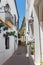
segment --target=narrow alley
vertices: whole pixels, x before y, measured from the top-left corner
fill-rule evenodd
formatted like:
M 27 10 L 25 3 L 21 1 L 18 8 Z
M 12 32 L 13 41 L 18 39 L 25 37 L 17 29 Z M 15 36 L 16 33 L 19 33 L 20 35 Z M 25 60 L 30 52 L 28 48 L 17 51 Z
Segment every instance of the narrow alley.
M 11 58 L 6 61 L 3 65 L 34 65 L 32 58 L 26 58 L 26 46 L 19 46 L 17 51 L 13 54 Z

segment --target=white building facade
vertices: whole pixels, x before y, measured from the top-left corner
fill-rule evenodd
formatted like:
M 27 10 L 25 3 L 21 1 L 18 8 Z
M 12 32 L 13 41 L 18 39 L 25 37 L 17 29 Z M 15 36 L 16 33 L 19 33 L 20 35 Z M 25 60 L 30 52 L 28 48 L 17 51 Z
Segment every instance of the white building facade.
M 17 50 L 18 46 L 18 16 L 19 18 L 18 14 L 16 2 L 15 0 L 0 0 L 0 23 L 3 23 L 5 25 L 2 27 L 0 27 L 0 65 L 1 65 L 12 56 L 13 53 Z M 6 37 L 2 36 L 6 34 L 6 33 L 10 33 L 11 32 L 16 33 L 14 35 L 10 35 Z M 3 30 L 4 26 L 5 28 L 7 25 L 8 29 L 9 30 Z
M 34 36 L 35 45 L 34 43 L 35 47 L 35 54 L 34 58 L 35 60 L 34 61 L 35 65 L 40 65 L 41 60 L 43 63 L 43 0 L 26 0 L 26 43 L 29 43 L 27 42 L 32 40 L 28 39 L 32 36 L 33 36 L 32 39 Z M 33 33 L 35 34 L 32 34 L 32 29 L 30 23 L 32 24 L 33 23 Z M 33 18 L 31 20 L 31 16 L 33 12 Z M 29 53 L 28 51 L 28 56 L 30 52 L 30 51 L 28 48 Z M 29 34 L 28 36 L 27 31 Z M 34 22 L 32 22 L 32 21 L 33 21 Z M 28 25 L 28 23 L 29 23 L 29 24 Z M 30 30 L 28 30 L 28 29 L 29 29 Z

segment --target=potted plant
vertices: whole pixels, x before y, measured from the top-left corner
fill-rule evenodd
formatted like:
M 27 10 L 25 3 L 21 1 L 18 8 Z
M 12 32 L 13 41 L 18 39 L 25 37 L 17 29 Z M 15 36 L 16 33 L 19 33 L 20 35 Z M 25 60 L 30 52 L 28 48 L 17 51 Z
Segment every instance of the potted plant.
M 18 36 L 15 35 L 15 31 L 11 32 L 5 32 L 7 33 L 2 35 L 5 37 L 7 37 L 12 35 L 16 37 Z
M 0 23 L 0 28 L 4 26 L 4 23 Z
M 4 27 L 3 29 L 4 31 L 9 29 L 7 28 L 9 27 Z
M 17 35 L 13 35 L 16 37 L 17 39 Z
M 3 34 L 4 37 L 8 37 L 9 36 L 9 32 L 5 32 L 7 33 Z
M 4 23 L 0 23 L 0 34 L 1 32 L 1 27 L 5 26 L 4 25 Z
M 34 44 L 31 44 L 31 54 L 34 55 Z
M 3 35 L 5 38 L 8 37 L 8 34 L 3 34 Z
M 43 65 L 43 62 L 41 60 L 40 65 Z

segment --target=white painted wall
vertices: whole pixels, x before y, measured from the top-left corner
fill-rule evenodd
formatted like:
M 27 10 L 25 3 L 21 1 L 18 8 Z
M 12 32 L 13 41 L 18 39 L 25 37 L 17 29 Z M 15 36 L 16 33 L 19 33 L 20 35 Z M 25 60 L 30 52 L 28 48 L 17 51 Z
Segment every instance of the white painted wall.
M 0 65 L 2 65 L 4 61 L 4 57 L 5 47 L 5 39 L 2 37 L 3 33 L 0 33 Z
M 26 0 L 26 45 L 28 41 L 28 37 L 29 37 L 27 33 L 28 31 L 29 33 L 28 29 L 28 25 L 29 27 L 28 23 L 30 18 L 31 18 L 31 14 L 33 9 L 34 4 L 34 0 Z
M 5 52 L 5 61 L 11 57 L 14 52 L 14 37 L 13 36 L 9 36 L 9 49 L 6 49 Z
M 14 16 L 15 13 L 16 17 L 16 22 L 18 20 L 18 16 L 16 8 L 15 1 L 14 3 L 15 0 L 10 1 L 12 0 L 8 0 L 8 2 L 10 6 L 11 10 L 11 14 Z M 13 5 L 12 6 L 12 4 L 13 4 Z
M 16 38 L 12 36 L 9 37 L 10 40 L 9 41 L 10 48 L 6 50 L 5 47 L 5 38 L 3 37 L 3 33 L 7 32 L 5 31 L 6 32 L 2 31 L 0 34 L 0 65 L 2 65 L 5 61 L 11 57 L 15 50 L 17 50 L 18 46 L 18 38 Z M 7 0 L 1 0 L 0 7 L 1 8 L 2 6 L 2 9 L 0 9 L 0 12 L 4 12 L 2 13 L 0 13 L 0 19 L 1 17 L 4 23 L 5 21 L 5 15 L 3 6 L 5 6 L 7 2 L 9 3 L 11 10 L 10 11 L 13 17 L 15 13 L 16 17 L 16 21 L 18 21 L 18 16 L 15 3 L 14 0 L 10 1 L 12 0 L 5 1 Z M 16 31 L 16 35 L 18 36 L 18 33 L 16 27 L 14 27 L 13 30 L 9 29 L 8 31 L 10 32 L 11 31 Z M 13 5 L 12 6 L 12 4 L 13 4 Z
M 40 33 L 41 37 L 40 35 L 41 39 L 41 49 L 42 55 L 41 53 L 42 57 L 42 62 L 43 60 L 43 32 L 40 26 Z
M 15 38 L 13 36 L 9 36 L 9 47 L 10 45 L 9 49 L 5 49 L 5 39 L 2 35 L 4 34 L 2 32 L 0 35 L 0 65 L 2 65 L 5 61 L 9 59 L 17 49 L 18 45 L 17 47 L 17 41 L 15 44 Z M 17 39 L 16 38 L 16 40 L 17 40 Z
M 11 0 L 13 1 L 9 0 L 1 0 L 0 7 L 2 7 L 6 5 L 6 3 L 8 3 L 11 9 L 10 11 L 13 17 L 15 13 L 16 16 L 16 21 L 18 21 L 18 15 L 15 3 L 14 1 L 16 0 Z M 13 5 L 12 6 L 12 4 L 13 4 Z
M 4 8 L 3 8 L 1 9 L 0 10 L 0 18 L 4 23 L 5 21 L 5 15 Z
M 18 38 L 15 38 L 14 46 L 15 52 L 18 48 Z
M 42 15 L 42 10 L 43 4 L 43 0 L 41 0 L 39 7 L 39 13 L 40 25 L 40 35 L 41 39 L 40 37 L 41 41 L 41 46 L 42 58 L 42 62 L 43 60 L 43 26 Z
M 0 7 L 5 6 L 6 0 L 1 0 Z
M 39 22 L 37 14 L 38 15 L 36 12 L 38 11 L 37 7 L 35 8 L 33 8 L 33 12 L 34 20 L 34 31 L 35 43 L 35 65 L 40 65 L 40 37 L 39 26 Z

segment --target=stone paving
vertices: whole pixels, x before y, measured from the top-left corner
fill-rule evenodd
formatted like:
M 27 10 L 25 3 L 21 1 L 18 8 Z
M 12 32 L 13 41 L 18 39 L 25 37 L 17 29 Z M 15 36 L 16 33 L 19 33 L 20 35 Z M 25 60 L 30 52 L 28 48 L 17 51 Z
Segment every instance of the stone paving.
M 13 54 L 11 58 L 6 61 L 3 65 L 34 65 L 32 58 L 28 57 L 30 58 L 26 58 L 26 47 L 24 46 L 19 46 L 17 51 Z

